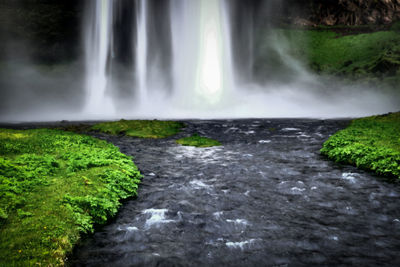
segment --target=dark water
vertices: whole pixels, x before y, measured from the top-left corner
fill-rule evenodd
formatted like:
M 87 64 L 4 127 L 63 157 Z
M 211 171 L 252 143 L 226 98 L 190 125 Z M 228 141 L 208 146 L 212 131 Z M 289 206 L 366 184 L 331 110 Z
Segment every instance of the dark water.
M 352 265 L 359 266 L 382 265 L 391 266 L 400 265 L 400 185 L 386 182 L 381 178 L 349 166 L 342 166 L 326 160 L 319 155 L 319 149 L 328 136 L 346 125 L 348 121 L 290 120 L 241 120 L 235 121 L 192 121 L 180 136 L 195 132 L 220 140 L 224 146 L 215 148 L 193 148 L 176 145 L 173 138 L 162 140 L 145 140 L 96 134 L 120 147 L 122 152 L 134 156 L 136 163 L 144 176 L 139 192 L 139 197 L 126 203 L 111 224 L 100 229 L 77 248 L 68 262 L 72 266 L 266 266 Z

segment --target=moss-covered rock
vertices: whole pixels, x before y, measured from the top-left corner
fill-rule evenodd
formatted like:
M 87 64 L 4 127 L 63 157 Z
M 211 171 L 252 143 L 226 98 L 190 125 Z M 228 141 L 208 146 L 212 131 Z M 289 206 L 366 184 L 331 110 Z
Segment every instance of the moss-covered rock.
M 84 5 L 85 1 L 73 0 L 60 0 L 56 1 L 48 0 L 14 0 L 12 1 L 0 1 L 0 35 L 2 42 L 0 42 L 0 60 L 5 57 L 9 57 L 14 60 L 18 60 L 18 58 L 24 56 L 41 63 L 54 63 L 64 61 L 72 61 L 78 57 L 81 44 L 81 33 Z
M 204 147 L 210 147 L 217 146 L 221 146 L 221 143 L 218 141 L 210 138 L 199 136 L 198 134 L 194 134 L 194 135 L 188 137 L 182 138 L 176 141 L 177 143 L 182 145 L 185 146 Z
M 329 138 L 323 145 L 321 153 L 329 158 L 342 163 L 351 164 L 364 169 L 371 170 L 381 175 L 396 177 L 400 179 L 400 112 L 364 118 L 354 120 L 348 128 L 338 132 Z
M 95 125 L 90 129 L 94 130 L 116 135 L 117 134 L 124 134 L 128 136 L 144 138 L 165 138 L 176 134 L 185 126 L 183 123 L 174 121 L 145 120 L 121 120 L 114 122 L 108 122 L 100 123 Z

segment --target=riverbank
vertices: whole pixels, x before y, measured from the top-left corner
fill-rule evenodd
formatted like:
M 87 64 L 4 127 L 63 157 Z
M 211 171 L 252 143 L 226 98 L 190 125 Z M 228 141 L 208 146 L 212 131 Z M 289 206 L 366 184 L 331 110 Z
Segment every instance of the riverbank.
M 93 232 L 94 226 L 103 224 L 117 213 L 121 200 L 135 196 L 141 175 L 130 157 L 119 152 L 118 148 L 108 143 L 79 133 L 84 132 L 102 132 L 108 134 L 153 139 L 170 137 L 178 133 L 185 127 L 184 123 L 174 121 L 144 120 L 133 121 L 122 120 L 114 122 L 84 123 L 63 122 L 57 123 L 42 123 L 41 127 L 55 127 L 59 129 L 28 129 L 24 130 L 0 129 L 0 227 L 0 265 L 63 265 L 66 256 L 80 239 L 81 234 Z M 184 145 L 207 146 L 219 144 L 218 142 L 204 137 L 199 138 Z M 41 126 L 30 123 L 14 126 L 24 128 Z
M 339 162 L 354 165 L 360 168 L 373 171 L 380 175 L 400 178 L 400 112 L 382 115 L 363 118 L 354 120 L 349 127 L 336 133 L 327 140 L 324 144 L 321 153 L 329 158 Z
M 0 226 L 0 266 L 41 265 L 49 266 L 63 265 L 66 255 L 71 252 L 72 248 L 78 241 L 82 233 L 91 233 L 95 224 L 104 224 L 108 218 L 114 216 L 121 204 L 120 200 L 135 196 L 137 188 L 141 175 L 129 156 L 120 153 L 118 148 L 108 143 L 91 137 L 63 131 L 45 129 L 23 130 L 0 129 Z
M 133 156 L 143 175 L 144 187 L 139 187 L 140 198 L 126 201 L 110 224 L 96 228 L 96 232 L 82 240 L 70 256 L 69 264 L 87 265 L 116 264 L 122 265 L 172 263 L 232 264 L 236 262 L 275 264 L 301 262 L 305 264 L 343 264 L 351 253 L 351 263 L 395 263 L 395 251 L 390 248 L 400 239 L 370 232 L 373 227 L 389 233 L 398 219 L 396 198 L 400 193 L 397 184 L 386 183 L 367 172 L 348 166 L 338 165 L 321 157 L 319 151 L 322 144 L 331 134 L 347 126 L 349 120 L 275 119 L 192 121 L 176 122 L 186 126 L 172 136 L 162 139 L 153 138 L 147 139 L 133 138 L 120 132 L 114 135 L 90 130 L 94 123 L 79 124 L 72 122 L 41 124 L 40 127 L 63 127 L 85 132 L 96 138 L 54 130 L 4 130 L 0 132 L 2 151 L 9 151 L 1 156 L 19 171 L 38 171 L 43 179 L 29 187 L 24 184 L 6 187 L 11 196 L 16 188 L 21 188 L 25 200 L 11 207 L 0 206 L 8 212 L 1 221 L 10 225 L 1 230 L 1 264 L 63 264 L 62 260 L 79 238 L 79 232 L 90 232 L 92 223 L 112 216 L 105 191 L 116 187 L 112 185 L 101 190 L 98 175 L 110 168 L 124 168 L 125 164 L 116 160 L 115 165 L 96 166 L 111 151 L 116 159 L 121 154 L 114 146 L 96 139 L 103 139 L 119 147 L 121 152 L 129 156 L 121 156 L 123 161 L 130 161 Z M 188 147 L 177 144 L 175 140 L 198 135 L 219 140 L 224 146 L 205 148 Z M 65 195 L 70 186 L 76 191 L 99 193 L 98 202 L 92 202 L 97 196 L 92 197 Z M 380 247 L 368 241 L 371 235 L 389 246 Z M 122 121 L 105 124 L 114 129 L 128 122 Z M 26 160 L 31 148 L 37 155 L 31 155 L 36 165 Z M 315 258 L 306 257 L 309 247 L 313 247 Z M 67 229 L 77 230 L 68 243 L 63 239 L 74 232 Z M 11 172 L 5 173 L 0 178 L 11 180 Z M 368 248 L 348 244 L 359 244 L 360 237 Z M 36 127 L 33 123 L 14 127 Z M 265 251 L 271 254 L 271 258 L 265 259 Z M 72 172 L 71 165 L 81 169 Z M 311 232 L 303 225 L 312 225 Z M 28 194 L 24 188 L 32 188 Z M 315 211 L 310 218 L 309 210 Z M 299 245 L 298 239 L 306 240 Z M 33 237 L 35 242 L 26 242 Z

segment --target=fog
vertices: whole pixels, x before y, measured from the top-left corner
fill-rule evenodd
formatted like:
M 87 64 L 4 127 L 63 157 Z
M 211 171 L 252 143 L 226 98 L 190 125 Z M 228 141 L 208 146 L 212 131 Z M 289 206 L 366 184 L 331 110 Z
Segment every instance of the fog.
M 111 2 L 99 0 L 87 1 L 81 24 L 82 33 L 79 42 L 80 52 L 78 57 L 53 63 L 38 62 L 32 55 L 32 41 L 8 35 L 2 35 L 4 52 L 0 60 L 0 122 L 35 121 L 136 119 L 191 119 L 303 117 L 322 118 L 356 117 L 391 112 L 400 110 L 400 94 L 391 89 L 346 82 L 339 78 L 325 77 L 313 73 L 303 59 L 294 57 L 291 51 L 296 41 L 275 31 L 274 19 L 282 13 L 280 1 L 253 1 L 249 5 L 239 1 L 206 0 L 198 1 L 171 0 L 161 2 L 144 0 Z

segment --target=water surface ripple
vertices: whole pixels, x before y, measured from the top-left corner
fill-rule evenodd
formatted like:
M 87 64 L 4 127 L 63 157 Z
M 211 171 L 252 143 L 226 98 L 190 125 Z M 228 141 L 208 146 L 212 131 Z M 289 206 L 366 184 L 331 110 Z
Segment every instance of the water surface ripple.
M 374 265 L 400 266 L 400 187 L 370 173 L 348 166 L 340 166 L 321 157 L 319 151 L 321 145 L 331 134 L 347 125 L 347 120 L 258 120 L 189 121 L 185 129 L 178 137 L 196 133 L 218 139 L 224 146 L 212 148 L 194 148 L 177 145 L 174 141 L 176 137 L 160 140 L 148 140 L 100 134 L 94 136 L 107 140 L 120 147 L 122 152 L 131 155 L 144 176 L 137 199 L 126 202 L 114 220 L 108 225 L 101 228 L 76 248 L 69 260 L 71 266 L 282 266 L 341 265 L 369 266 Z

